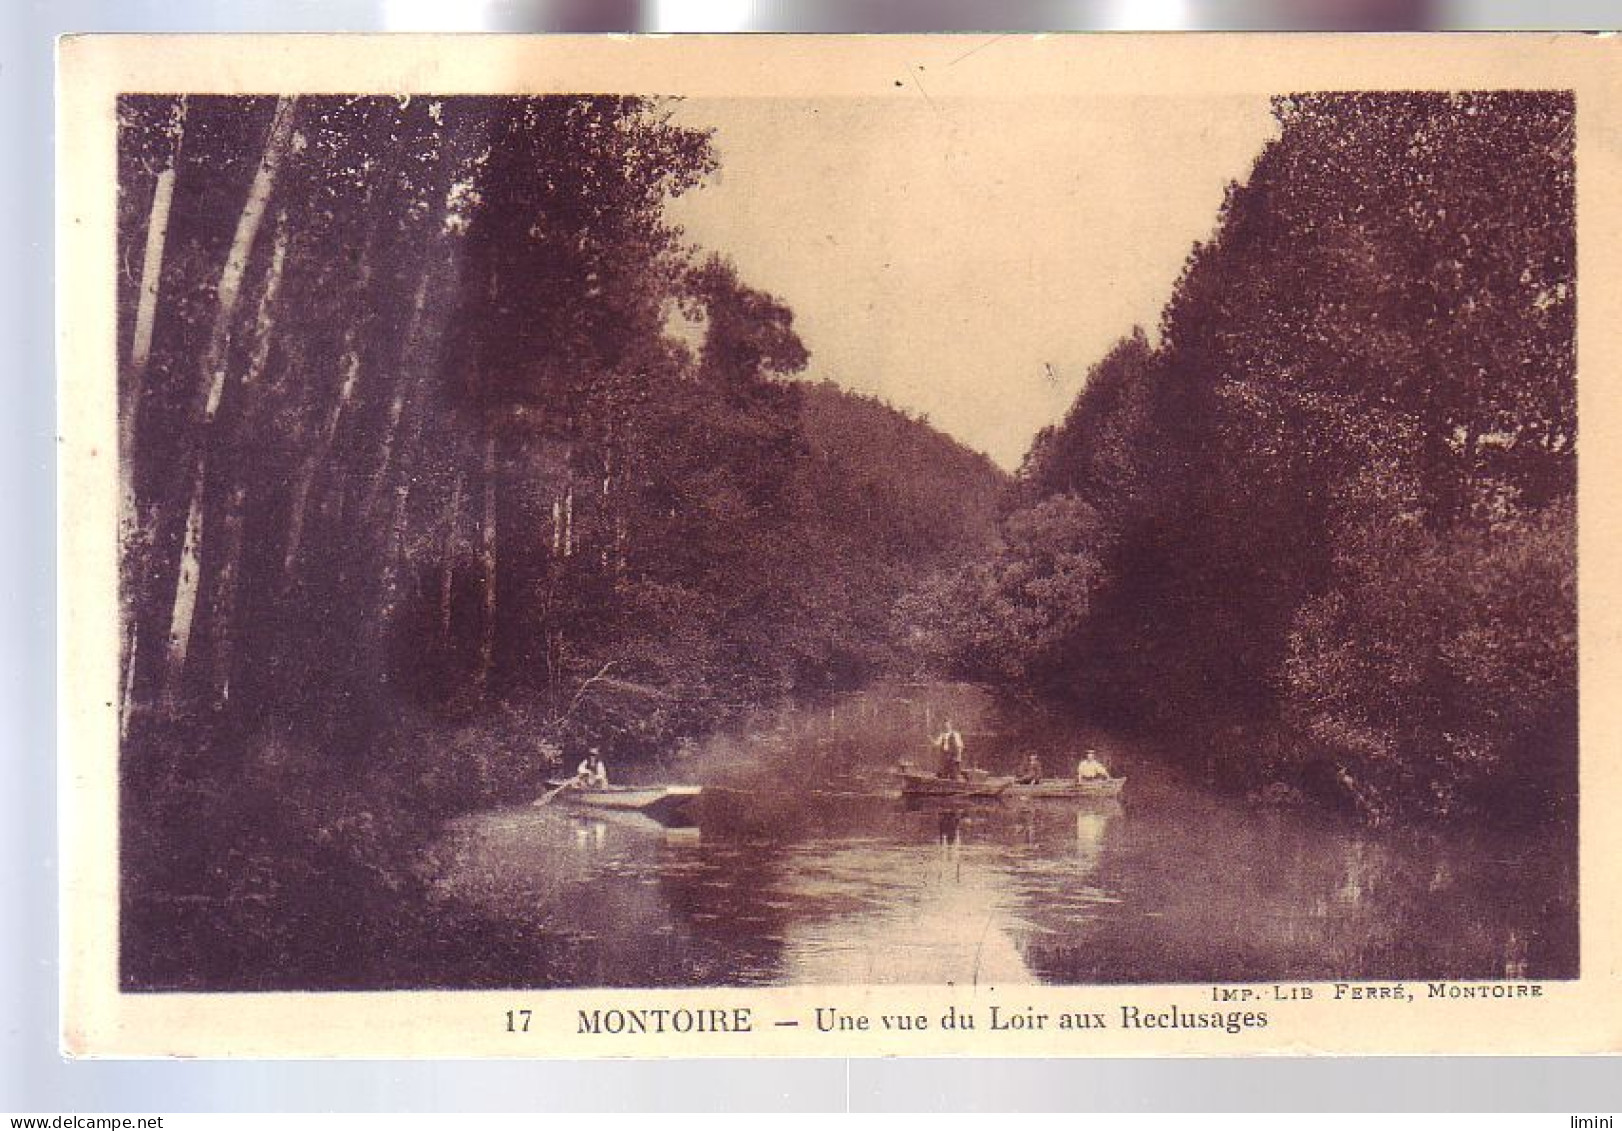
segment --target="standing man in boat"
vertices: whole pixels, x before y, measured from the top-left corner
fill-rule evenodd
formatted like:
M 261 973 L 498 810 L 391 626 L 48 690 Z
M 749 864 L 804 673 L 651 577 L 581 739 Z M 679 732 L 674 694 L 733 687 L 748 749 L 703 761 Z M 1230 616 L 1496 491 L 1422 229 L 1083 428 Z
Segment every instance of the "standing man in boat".
M 943 732 L 936 738 L 934 745 L 940 756 L 938 777 L 954 780 L 966 780 L 967 775 L 964 770 L 964 740 L 951 721 L 947 720 Z
M 1095 748 L 1088 747 L 1076 770 L 1076 778 L 1078 782 L 1086 782 L 1108 780 L 1110 776 L 1108 769 L 1098 758 Z
M 606 766 L 600 756 L 598 748 L 593 747 L 577 768 L 577 778 L 581 787 L 599 789 L 608 787 Z

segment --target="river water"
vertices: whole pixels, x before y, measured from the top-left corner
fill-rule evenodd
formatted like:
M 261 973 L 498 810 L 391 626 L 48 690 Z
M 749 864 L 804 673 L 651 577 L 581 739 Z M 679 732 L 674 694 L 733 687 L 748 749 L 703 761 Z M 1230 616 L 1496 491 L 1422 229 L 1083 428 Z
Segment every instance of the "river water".
M 1262 808 L 1180 783 L 1140 756 L 1121 802 L 1006 801 L 922 809 L 830 777 L 825 790 L 711 786 L 696 829 L 669 830 L 636 815 L 602 817 L 562 806 L 525 806 L 475 814 L 450 823 L 424 863 L 435 906 L 476 943 L 487 932 L 503 969 L 495 980 L 532 986 L 1106 983 L 1367 979 L 1558 978 L 1577 974 L 1575 863 L 1547 839 L 1486 832 L 1381 835 L 1296 811 Z

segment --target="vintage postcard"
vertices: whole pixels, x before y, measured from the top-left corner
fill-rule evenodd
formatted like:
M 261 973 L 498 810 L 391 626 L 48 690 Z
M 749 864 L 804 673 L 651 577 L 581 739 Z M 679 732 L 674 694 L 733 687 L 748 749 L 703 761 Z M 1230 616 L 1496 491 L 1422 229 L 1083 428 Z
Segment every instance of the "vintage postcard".
M 595 1056 L 1587 1053 L 1622 1050 L 1617 561 L 1622 420 L 1622 56 L 1611 38 L 1578 36 L 1071 36 L 889 37 L 80 37 L 60 44 L 61 770 L 65 1051 L 87 1056 Z

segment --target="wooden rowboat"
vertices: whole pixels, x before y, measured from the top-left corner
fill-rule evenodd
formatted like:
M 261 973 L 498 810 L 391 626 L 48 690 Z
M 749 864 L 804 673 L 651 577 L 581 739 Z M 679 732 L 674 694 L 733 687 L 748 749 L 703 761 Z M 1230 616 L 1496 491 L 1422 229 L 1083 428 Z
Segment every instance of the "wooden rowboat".
M 1117 798 L 1121 793 L 1127 780 L 1124 776 L 1086 781 L 1064 778 L 1045 779 L 1032 783 L 1016 783 L 1008 789 L 1006 796 L 1014 798 L 1068 800 Z
M 675 785 L 579 787 L 565 780 L 554 780 L 547 783 L 549 791 L 556 790 L 557 800 L 561 803 L 583 808 L 640 814 L 666 825 L 690 825 L 696 822 L 696 802 L 702 791 L 700 786 Z
M 1009 777 L 974 777 L 967 780 L 948 778 L 903 769 L 900 773 L 902 780 L 902 797 L 911 799 L 934 798 L 985 800 L 999 798 L 1014 785 L 1014 780 Z

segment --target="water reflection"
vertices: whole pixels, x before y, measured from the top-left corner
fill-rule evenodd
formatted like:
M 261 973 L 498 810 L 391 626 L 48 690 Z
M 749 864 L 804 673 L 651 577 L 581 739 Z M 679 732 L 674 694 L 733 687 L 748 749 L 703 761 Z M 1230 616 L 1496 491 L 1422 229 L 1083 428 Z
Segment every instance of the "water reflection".
M 994 857 L 963 844 L 961 824 L 948 817 L 943 839 L 934 846 L 898 851 L 890 845 L 854 844 L 837 846 L 801 864 L 778 885 L 778 893 L 797 904 L 805 900 L 826 909 L 824 914 L 795 916 L 786 932 L 781 978 L 790 983 L 875 984 L 1026 982 L 1034 980 L 1011 930 L 1015 910 Z
M 1145 776 L 1128 804 L 1027 802 L 907 809 L 899 801 L 849 796 L 798 802 L 792 819 L 764 819 L 743 794 L 707 812 L 702 829 L 668 831 L 640 818 L 582 818 L 562 809 L 516 809 L 478 815 L 453 823 L 429 861 L 437 901 L 529 937 L 513 981 L 539 985 L 1078 983 L 1373 978 L 1559 977 L 1576 973 L 1574 872 L 1564 857 L 1534 844 L 1472 836 L 1381 837 L 1211 797 Z

